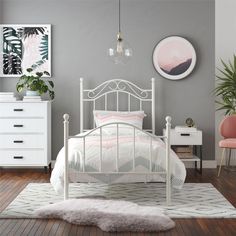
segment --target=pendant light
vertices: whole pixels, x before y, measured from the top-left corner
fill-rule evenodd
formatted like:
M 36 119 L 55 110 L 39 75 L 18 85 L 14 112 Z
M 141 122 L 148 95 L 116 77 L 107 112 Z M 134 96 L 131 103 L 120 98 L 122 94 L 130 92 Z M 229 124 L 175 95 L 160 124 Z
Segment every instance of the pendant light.
M 127 41 L 124 40 L 121 33 L 121 4 L 120 0 L 118 0 L 119 16 L 118 14 L 119 19 L 118 24 L 118 32 L 116 41 L 114 45 L 108 49 L 108 55 L 111 60 L 116 64 L 125 64 L 129 61 L 132 56 L 132 50 Z

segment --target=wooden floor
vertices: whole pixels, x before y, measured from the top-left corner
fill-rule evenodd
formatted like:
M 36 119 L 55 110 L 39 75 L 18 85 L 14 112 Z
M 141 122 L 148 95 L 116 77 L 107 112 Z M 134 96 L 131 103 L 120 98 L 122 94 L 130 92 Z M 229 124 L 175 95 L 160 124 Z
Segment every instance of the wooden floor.
M 102 231 L 95 227 L 80 227 L 63 222 L 65 221 L 53 220 L 36 220 L 32 219 L 8 220 L 0 219 L 0 236 L 10 235 L 15 236 L 21 235 L 25 236 L 32 235 L 34 236 L 39 235 L 70 235 L 68 236 L 79 235 L 87 236 L 108 235 L 128 236 L 137 235 L 142 236 L 155 235 L 186 235 L 190 236 L 194 235 L 198 236 L 207 235 L 213 236 L 222 235 L 227 236 L 232 235 L 236 235 L 236 219 L 179 219 L 175 220 L 176 224 L 175 228 L 167 232 L 158 233 L 141 233 L 137 234 L 133 233 L 114 233 L 116 234 L 102 232 Z M 49 174 L 45 174 L 42 170 L 0 170 L 0 211 L 2 211 L 24 188 L 28 183 L 36 182 L 49 182 Z M 227 173 L 226 171 L 222 171 L 222 174 L 220 178 L 216 178 L 216 170 L 210 169 L 204 169 L 202 176 L 193 170 L 188 170 L 187 182 L 193 182 L 212 183 L 236 208 L 236 172 Z

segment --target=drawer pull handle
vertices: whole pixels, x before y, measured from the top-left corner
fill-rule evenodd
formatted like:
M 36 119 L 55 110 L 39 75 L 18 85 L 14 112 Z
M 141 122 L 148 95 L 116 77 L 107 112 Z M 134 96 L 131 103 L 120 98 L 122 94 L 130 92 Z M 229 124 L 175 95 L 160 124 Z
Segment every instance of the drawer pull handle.
M 23 143 L 23 140 L 15 140 L 12 142 L 17 143 Z
M 23 159 L 23 156 L 14 156 L 14 159 Z
M 23 127 L 23 125 L 16 125 L 15 123 L 14 127 Z
M 181 133 L 181 136 L 190 136 L 190 134 L 188 133 Z
M 23 111 L 23 109 L 14 109 L 14 112 L 19 112 Z

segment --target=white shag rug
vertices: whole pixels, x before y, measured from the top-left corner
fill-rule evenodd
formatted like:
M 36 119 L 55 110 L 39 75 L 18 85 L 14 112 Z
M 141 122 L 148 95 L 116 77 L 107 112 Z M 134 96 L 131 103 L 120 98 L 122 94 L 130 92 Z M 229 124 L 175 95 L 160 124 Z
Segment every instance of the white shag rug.
M 158 207 L 140 206 L 134 203 L 126 201 L 113 200 L 91 199 L 72 199 L 42 207 L 34 212 L 37 216 L 41 218 L 45 218 L 62 219 L 70 223 L 81 225 L 93 225 L 98 226 L 101 230 L 109 232 L 120 232 L 124 231 L 141 232 L 155 232 L 168 230 L 174 227 L 175 224 L 168 216 L 164 215 L 162 210 Z

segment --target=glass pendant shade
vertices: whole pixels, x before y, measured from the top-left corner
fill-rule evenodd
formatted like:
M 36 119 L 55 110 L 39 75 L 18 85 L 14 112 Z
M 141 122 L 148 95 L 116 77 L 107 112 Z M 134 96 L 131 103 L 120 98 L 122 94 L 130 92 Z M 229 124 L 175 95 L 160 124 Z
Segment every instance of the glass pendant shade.
M 129 61 L 132 56 L 132 51 L 131 47 L 130 47 L 128 42 L 121 38 L 121 34 L 119 33 L 118 32 L 117 39 L 114 43 L 108 50 L 108 55 L 111 60 L 116 64 L 125 64 Z
M 121 35 L 120 12 L 120 0 L 119 1 L 119 18 L 118 31 L 117 38 L 113 45 L 112 44 L 110 48 L 108 48 L 108 55 L 111 60 L 116 64 L 125 64 L 129 61 L 132 56 L 132 50 L 128 42 L 124 40 L 122 36 Z

